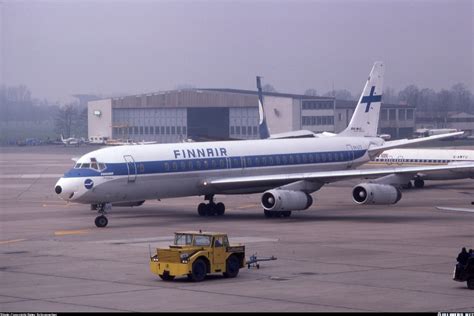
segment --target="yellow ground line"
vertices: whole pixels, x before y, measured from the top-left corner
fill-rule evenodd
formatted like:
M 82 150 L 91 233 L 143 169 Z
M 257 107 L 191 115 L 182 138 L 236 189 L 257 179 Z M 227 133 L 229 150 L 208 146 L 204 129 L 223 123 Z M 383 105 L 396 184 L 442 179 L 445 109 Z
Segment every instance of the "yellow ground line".
M 27 239 L 16 239 L 14 240 L 0 241 L 0 245 L 12 243 L 24 241 Z
M 56 236 L 73 235 L 84 234 L 90 231 L 88 230 L 90 229 L 85 229 L 87 230 L 63 230 L 54 232 L 55 237 Z

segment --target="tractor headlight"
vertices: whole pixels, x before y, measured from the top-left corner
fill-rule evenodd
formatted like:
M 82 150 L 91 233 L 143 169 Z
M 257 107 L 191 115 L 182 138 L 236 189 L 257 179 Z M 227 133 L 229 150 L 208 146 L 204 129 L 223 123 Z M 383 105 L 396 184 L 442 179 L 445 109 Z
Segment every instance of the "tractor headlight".
M 182 263 L 187 263 L 189 256 L 189 254 L 187 253 L 182 253 L 181 255 L 180 253 L 180 258 Z

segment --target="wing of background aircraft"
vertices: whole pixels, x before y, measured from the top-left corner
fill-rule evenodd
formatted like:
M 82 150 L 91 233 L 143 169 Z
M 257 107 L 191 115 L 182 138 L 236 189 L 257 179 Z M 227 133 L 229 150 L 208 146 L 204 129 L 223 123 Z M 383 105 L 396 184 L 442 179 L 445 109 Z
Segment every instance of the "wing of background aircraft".
M 369 154 L 372 158 L 380 154 L 386 150 L 400 147 L 404 147 L 408 145 L 415 144 L 427 141 L 431 141 L 461 135 L 465 132 L 458 132 L 436 135 L 426 137 L 411 139 L 404 139 L 384 142 L 382 145 L 374 145 L 369 148 Z
M 470 208 L 461 208 L 445 207 L 435 207 L 440 210 L 450 211 L 465 212 L 469 212 L 474 213 L 474 208 L 468 209 Z
M 324 184 L 352 178 L 370 178 L 380 176 L 403 174 L 415 174 L 419 172 L 428 173 L 443 170 L 470 171 L 474 170 L 474 163 L 468 163 L 470 164 L 456 165 L 404 167 L 378 168 L 374 169 L 358 169 L 348 170 L 326 171 L 291 174 L 285 174 L 236 177 L 229 177 L 208 179 L 203 182 L 203 186 L 209 186 L 218 190 L 238 189 L 244 187 L 276 187 L 304 180 Z

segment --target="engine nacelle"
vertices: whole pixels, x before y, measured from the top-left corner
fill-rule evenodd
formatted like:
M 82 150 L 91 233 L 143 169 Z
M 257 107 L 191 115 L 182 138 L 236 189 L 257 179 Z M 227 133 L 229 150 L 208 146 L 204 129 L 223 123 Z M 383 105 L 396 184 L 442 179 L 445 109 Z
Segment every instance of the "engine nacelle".
M 395 204 L 401 199 L 402 195 L 401 191 L 397 188 L 391 185 L 383 184 L 365 183 L 361 183 L 353 188 L 352 195 L 354 202 L 358 204 L 374 204 L 378 205 Z
M 261 204 L 263 208 L 267 211 L 289 211 L 304 210 L 308 208 L 312 205 L 313 200 L 311 196 L 305 192 L 299 191 L 284 190 L 276 189 L 272 189 L 274 190 L 269 190 L 263 193 L 261 200 Z

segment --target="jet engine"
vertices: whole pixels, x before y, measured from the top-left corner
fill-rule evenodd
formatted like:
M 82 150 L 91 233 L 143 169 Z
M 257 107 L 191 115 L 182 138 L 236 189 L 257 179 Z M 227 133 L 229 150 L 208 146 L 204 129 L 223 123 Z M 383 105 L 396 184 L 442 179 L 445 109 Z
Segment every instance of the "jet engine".
M 401 199 L 402 195 L 401 191 L 397 188 L 391 185 L 383 184 L 365 183 L 361 183 L 353 188 L 352 195 L 354 202 L 358 204 L 374 204 L 378 205 L 395 204 Z
M 308 208 L 312 205 L 313 200 L 311 196 L 305 192 L 299 191 L 283 190 L 277 189 L 273 189 L 267 191 L 263 193 L 261 200 L 261 204 L 263 208 L 267 211 L 287 211 L 304 210 Z

